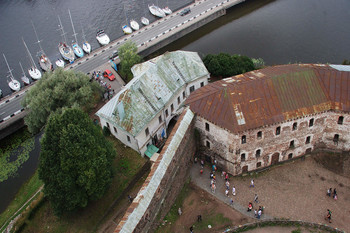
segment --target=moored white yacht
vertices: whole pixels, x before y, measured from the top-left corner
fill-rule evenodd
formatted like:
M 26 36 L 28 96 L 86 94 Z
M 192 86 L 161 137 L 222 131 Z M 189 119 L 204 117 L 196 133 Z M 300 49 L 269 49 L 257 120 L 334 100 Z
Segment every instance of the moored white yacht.
M 31 66 L 28 70 L 29 75 L 34 79 L 36 80 L 41 78 L 42 76 L 41 72 L 37 69 L 36 65 L 28 48 L 23 38 L 22 39 L 23 43 L 27 51 L 29 58 L 30 58 Z
M 81 24 L 82 32 L 83 43 L 82 43 L 83 45 L 83 49 L 85 53 L 89 54 L 91 51 L 91 46 L 88 42 L 85 37 L 84 31 L 82 26 Z
M 149 20 L 145 17 L 141 17 L 141 23 L 146 26 L 149 25 Z
M 132 19 L 131 21 L 130 19 L 130 27 L 134 30 L 136 31 L 140 29 L 138 28 L 140 28 L 138 23 L 136 22 L 138 21 L 136 21 Z
M 73 51 L 71 47 L 67 45 L 66 40 L 66 38 L 63 26 L 61 22 L 61 20 L 59 16 L 58 15 L 59 23 L 59 30 L 63 31 L 62 32 L 61 37 L 62 35 L 63 41 L 64 42 L 60 42 L 58 46 L 60 54 L 61 54 L 64 59 L 70 61 L 68 62 L 73 63 L 75 59 L 75 56 Z
M 96 35 L 96 38 L 101 45 L 106 45 L 110 43 L 110 39 L 106 33 L 105 34 L 104 30 L 99 30 Z
M 64 67 L 65 63 L 64 62 L 62 59 L 57 59 L 55 63 L 57 67 L 65 68 Z
M 166 7 L 162 9 L 164 13 L 168 15 L 172 14 L 172 10 L 168 7 Z
M 19 64 L 21 68 L 22 72 L 22 76 L 21 79 L 24 84 L 25 85 L 29 85 L 30 84 L 30 80 L 26 75 L 21 64 L 21 62 L 19 62 Z
M 75 34 L 73 34 L 75 38 L 75 41 L 72 42 L 72 47 L 74 52 L 76 56 L 80 58 L 84 56 L 84 53 L 82 49 L 78 44 L 77 41 L 77 36 L 76 38 L 77 32 L 76 34 L 74 26 L 71 15 L 70 10 L 68 10 L 72 26 L 73 32 Z
M 32 25 L 37 39 L 37 42 L 39 46 L 40 50 L 37 55 L 38 55 L 39 59 L 39 64 L 43 71 L 49 71 L 53 69 L 53 66 L 50 60 L 46 55 L 44 51 L 41 46 L 39 38 L 33 22 L 32 21 Z
M 148 7 L 151 13 L 152 14 L 158 17 L 165 17 L 166 15 L 162 9 L 157 6 L 153 5 L 149 6 Z
M 11 89 L 11 90 L 15 91 L 19 91 L 20 89 L 20 82 L 13 77 L 12 72 L 10 68 L 6 58 L 4 54 L 3 55 L 3 56 L 7 65 L 9 72 L 10 81 L 8 81 L 8 84 Z
M 132 29 L 127 25 L 123 25 L 125 26 L 122 26 L 122 31 L 123 29 L 124 34 L 131 34 L 132 33 Z

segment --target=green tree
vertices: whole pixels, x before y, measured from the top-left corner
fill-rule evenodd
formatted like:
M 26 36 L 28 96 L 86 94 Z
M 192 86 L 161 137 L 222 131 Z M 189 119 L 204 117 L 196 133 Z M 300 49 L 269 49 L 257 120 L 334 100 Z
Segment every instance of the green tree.
M 59 216 L 66 211 L 72 211 L 78 208 L 87 206 L 89 201 L 99 199 L 105 192 L 112 180 L 113 174 L 112 163 L 116 153 L 111 143 L 105 139 L 99 127 L 94 125 L 88 115 L 78 108 L 65 109 L 60 113 L 52 114 L 49 119 L 41 143 L 41 152 L 39 160 L 39 178 L 45 183 L 44 192 L 50 202 L 55 214 Z
M 232 55 L 232 56 L 226 53 L 221 53 L 217 55 L 209 54 L 203 58 L 203 62 L 206 67 L 211 74 L 212 75 L 216 77 L 221 77 L 223 78 L 232 76 L 247 72 L 255 69 L 254 63 L 253 62 L 250 58 L 246 56 L 236 55 Z
M 90 78 L 86 75 L 80 72 L 69 71 L 65 71 L 62 69 L 58 69 L 53 72 L 49 72 L 44 74 L 41 80 L 38 81 L 27 93 L 22 103 L 24 107 L 28 109 L 29 113 L 25 118 L 25 122 L 28 127 L 28 130 L 32 133 L 38 133 L 45 125 L 47 120 L 51 113 L 62 110 L 63 107 L 79 107 L 86 111 L 88 111 L 99 101 L 101 94 L 99 85 L 95 82 L 90 82 Z
M 136 44 L 130 41 L 122 45 L 118 50 L 120 61 L 120 71 L 121 75 L 125 77 L 127 82 L 129 82 L 133 77 L 131 70 L 132 66 L 141 62 L 141 58 L 137 53 L 138 50 Z

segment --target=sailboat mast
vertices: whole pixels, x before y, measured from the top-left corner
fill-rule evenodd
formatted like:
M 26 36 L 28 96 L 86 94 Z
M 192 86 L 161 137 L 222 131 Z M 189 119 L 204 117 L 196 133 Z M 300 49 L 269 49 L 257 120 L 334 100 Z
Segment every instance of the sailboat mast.
M 3 55 L 3 56 L 7 65 L 10 75 L 11 80 L 15 79 L 13 77 L 12 70 L 10 68 L 6 58 L 4 54 Z
M 82 24 L 80 21 L 80 25 L 82 29 L 82 37 L 85 44 L 86 41 L 85 35 Z
M 64 43 L 68 43 L 65 41 L 67 40 L 66 37 L 62 23 L 60 18 L 58 14 L 59 25 L 59 29 L 61 29 L 62 33 L 61 35 L 63 38 Z
M 71 15 L 69 8 L 68 10 L 69 14 L 72 26 L 72 27 L 74 34 L 73 34 L 75 38 L 75 42 L 78 43 L 77 40 L 77 35 L 76 37 L 77 33 L 76 34 L 74 26 Z
M 38 43 L 39 47 L 41 52 L 43 52 L 43 50 L 40 43 L 42 41 L 40 41 L 35 27 L 33 21 L 31 21 L 32 25 L 33 28 L 36 36 L 37 42 L 35 43 Z
M 22 40 L 26 48 L 28 54 L 33 67 L 35 67 L 35 69 L 37 69 L 36 65 L 28 48 L 22 36 Z
M 23 75 L 24 77 L 25 75 L 25 73 L 22 66 L 21 62 L 19 62 L 19 64 L 21 68 Z

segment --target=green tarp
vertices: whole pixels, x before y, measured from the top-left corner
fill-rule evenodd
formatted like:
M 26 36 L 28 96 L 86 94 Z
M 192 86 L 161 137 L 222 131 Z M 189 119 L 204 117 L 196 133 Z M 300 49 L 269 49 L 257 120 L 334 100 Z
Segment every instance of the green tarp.
M 149 157 L 150 158 L 151 158 L 153 154 L 159 151 L 159 147 L 158 149 L 157 147 L 153 145 L 149 145 L 147 148 L 146 152 L 145 150 L 145 155 Z

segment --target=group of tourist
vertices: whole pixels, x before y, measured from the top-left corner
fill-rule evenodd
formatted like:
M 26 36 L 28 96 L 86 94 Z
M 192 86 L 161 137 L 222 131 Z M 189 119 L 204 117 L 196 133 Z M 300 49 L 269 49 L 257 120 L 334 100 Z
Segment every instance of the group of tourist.
M 332 188 L 330 188 L 327 190 L 327 194 L 330 198 L 333 194 L 333 199 L 336 200 L 338 199 L 336 188 L 335 187 L 332 193 Z
M 263 212 L 264 208 L 263 206 L 259 206 L 259 208 L 254 210 L 254 216 L 258 219 L 260 219 Z M 253 210 L 253 206 L 252 202 L 249 202 L 247 212 L 249 212 Z
M 108 99 L 108 100 L 113 97 L 114 93 L 114 89 L 113 91 L 110 83 L 109 85 L 105 80 L 104 82 L 104 77 L 102 71 L 98 70 L 100 71 L 94 71 L 91 75 L 91 80 L 94 80 L 99 83 L 100 86 L 103 87 L 104 91 L 104 99 Z

